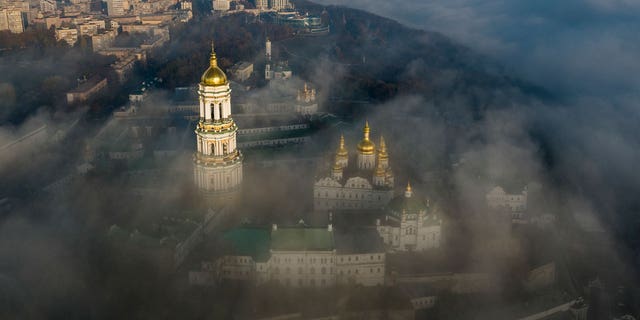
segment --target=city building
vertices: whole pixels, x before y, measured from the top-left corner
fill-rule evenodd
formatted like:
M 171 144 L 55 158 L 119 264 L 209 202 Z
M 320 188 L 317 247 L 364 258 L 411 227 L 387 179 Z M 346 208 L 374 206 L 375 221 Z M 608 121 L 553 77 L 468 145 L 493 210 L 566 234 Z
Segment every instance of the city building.
M 289 9 L 293 8 L 292 4 L 288 1 L 290 0 L 269 0 L 270 9 L 277 10 Z
M 231 67 L 230 72 L 233 77 L 236 81 L 244 82 L 250 78 L 253 72 L 253 64 L 248 62 L 242 61 L 235 64 Z
M 40 0 L 40 9 L 42 13 L 55 13 L 57 9 L 57 2 L 54 0 Z
M 269 9 L 269 1 L 267 0 L 255 0 L 255 5 L 256 9 L 262 10 L 266 10 Z
M 55 29 L 56 40 L 58 41 L 62 41 L 61 40 L 66 42 L 70 45 L 68 46 L 73 46 L 78 40 L 78 30 L 74 28 L 69 28 L 64 27 L 60 28 Z
M 25 26 L 25 20 L 23 16 L 23 12 L 17 8 L 0 8 L 0 31 L 7 30 L 13 33 L 20 33 L 24 32 Z
M 107 10 L 108 16 L 123 16 L 128 11 L 129 7 L 129 2 L 126 0 L 107 0 Z
M 525 185 L 524 189 L 519 193 L 507 193 L 501 186 L 496 186 L 486 194 L 486 199 L 488 207 L 492 209 L 505 209 L 510 211 L 513 219 L 519 219 L 523 218 L 524 213 L 527 209 L 528 189 Z
M 270 230 L 264 227 L 241 226 L 227 231 L 223 236 L 231 251 L 213 262 L 205 263 L 204 270 L 215 274 L 218 280 L 229 279 L 254 281 L 257 285 L 271 282 L 292 287 L 329 287 L 339 284 L 356 284 L 366 286 L 383 285 L 385 280 L 385 264 L 386 258 L 383 243 L 375 229 L 350 230 L 338 231 L 331 225 L 324 227 L 309 227 L 302 220 L 298 225 L 282 227 L 274 224 Z
M 212 4 L 214 13 L 215 12 L 225 12 L 230 10 L 230 0 L 213 0 Z
M 389 158 L 384 138 L 380 136 L 380 144 L 378 150 L 370 139 L 370 129 L 367 121 L 363 130 L 363 138 L 358 145 L 356 155 L 351 158 L 345 145 L 344 136 L 340 137 L 340 144 L 335 156 L 329 174 L 320 177 L 314 184 L 314 210 L 319 211 L 366 209 L 381 209 L 387 205 L 393 196 L 394 176 L 389 164 Z
M 237 196 L 237 192 L 242 182 L 242 164 L 243 156 L 237 148 L 236 135 L 238 129 L 231 115 L 231 89 L 225 73 L 218 67 L 216 55 L 212 44 L 212 49 L 209 68 L 202 75 L 198 90 L 199 100 L 199 121 L 195 131 L 197 140 L 197 150 L 194 157 L 194 177 L 196 184 L 200 190 L 215 201 L 219 200 L 223 201 L 232 200 Z
M 438 207 L 428 201 L 423 200 L 414 196 L 411 186 L 408 183 L 404 194 L 394 198 L 388 205 L 388 213 L 382 221 L 379 218 L 376 222 L 377 229 L 385 244 L 391 251 L 421 251 L 440 247 L 442 222 Z
M 107 49 L 112 46 L 113 43 L 118 34 L 116 30 L 106 30 L 102 32 L 91 36 L 92 50 L 95 52 L 101 50 Z
M 73 90 L 68 92 L 66 96 L 67 98 L 67 103 L 72 104 L 70 103 L 82 102 L 87 100 L 93 96 L 97 94 L 107 87 L 107 79 L 95 76 L 88 80 L 84 80 Z

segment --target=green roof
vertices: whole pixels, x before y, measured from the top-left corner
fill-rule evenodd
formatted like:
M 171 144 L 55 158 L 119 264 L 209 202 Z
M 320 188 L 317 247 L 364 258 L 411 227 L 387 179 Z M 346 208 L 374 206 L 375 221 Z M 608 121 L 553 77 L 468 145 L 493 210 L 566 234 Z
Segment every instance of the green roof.
M 237 227 L 239 228 L 234 228 L 224 233 L 223 239 L 229 241 L 233 247 L 235 254 L 243 256 L 251 256 L 256 261 L 265 261 L 269 259 L 270 235 L 270 231 L 268 228 L 256 227 Z
M 271 233 L 271 247 L 273 250 L 284 251 L 302 251 L 306 250 L 315 251 L 326 251 L 334 249 L 334 241 L 333 232 L 327 230 L 327 228 L 316 228 L 300 226 L 301 227 L 287 227 L 279 228 Z

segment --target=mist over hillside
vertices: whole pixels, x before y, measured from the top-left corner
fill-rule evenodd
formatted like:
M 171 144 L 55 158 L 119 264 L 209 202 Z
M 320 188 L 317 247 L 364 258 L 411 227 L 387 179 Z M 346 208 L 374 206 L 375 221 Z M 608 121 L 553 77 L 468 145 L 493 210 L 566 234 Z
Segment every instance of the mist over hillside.
M 637 282 L 640 172 L 634 168 L 639 159 L 637 78 L 631 76 L 638 68 L 635 34 L 613 32 L 638 23 L 630 20 L 638 7 L 627 1 L 589 1 L 583 6 L 573 1 L 555 7 L 549 3 L 518 5 L 470 1 L 397 3 L 372 0 L 357 0 L 348 4 L 379 15 L 340 6 L 344 3 L 324 1 L 328 7 L 306 2 L 297 3 L 298 8 L 323 16 L 332 32 L 324 37 L 298 37 L 287 27 L 269 25 L 244 14 L 214 18 L 203 15 L 171 30 L 172 40 L 155 53 L 124 85 L 85 105 L 65 106 L 61 92 L 74 86 L 72 66 L 105 74 L 110 60 L 82 53 L 80 48 L 59 47 L 7 53 L 0 65 L 0 121 L 0 148 L 12 143 L 42 125 L 69 133 L 58 140 L 23 151 L 17 156 L 0 155 L 1 198 L 12 200 L 0 213 L 0 316 L 23 318 L 135 318 L 251 318 L 262 312 L 287 311 L 296 306 L 311 313 L 344 305 L 343 296 L 360 296 L 358 289 L 286 291 L 279 287 L 256 288 L 233 284 L 210 290 L 185 286 L 185 270 L 171 271 L 160 255 L 108 239 L 112 225 L 128 226 L 133 235 L 161 234 L 165 226 L 144 224 L 155 217 L 170 220 L 182 214 L 197 220 L 206 210 L 193 185 L 192 152 L 196 147 L 192 128 L 186 129 L 183 154 L 168 161 L 147 158 L 137 163 L 95 161 L 96 169 L 83 176 L 76 173 L 102 132 L 123 126 L 109 114 L 123 103 L 128 90 L 151 75 L 163 78 L 147 105 L 160 108 L 171 104 L 172 89 L 196 84 L 208 63 L 211 38 L 215 38 L 219 63 L 225 71 L 240 60 L 256 61 L 256 73 L 262 76 L 265 37 L 274 42 L 274 56 L 287 61 L 295 75 L 281 90 L 293 92 L 306 81 L 317 86 L 323 110 L 341 121 L 336 127 L 320 127 L 309 142 L 292 150 L 259 150 L 268 156 L 317 157 L 333 152 L 342 133 L 352 151 L 362 135 L 362 126 L 367 119 L 376 140 L 385 135 L 399 191 L 410 181 L 417 192 L 437 202 L 447 213 L 449 250 L 415 261 L 403 256 L 405 268 L 415 273 L 442 272 L 445 265 L 459 272 L 484 272 L 499 276 L 498 285 L 504 291 L 494 297 L 479 297 L 473 310 L 491 309 L 480 316 L 489 319 L 511 318 L 521 315 L 502 307 L 528 300 L 518 279 L 533 265 L 554 259 L 574 275 L 561 279 L 564 295 L 584 294 L 584 284 L 598 277 L 612 289 Z M 312 221 L 312 186 L 318 169 L 303 165 L 270 168 L 259 161 L 261 152 L 249 153 L 244 191 L 247 195 L 237 217 L 219 227 L 225 229 L 238 222 L 295 224 L 300 220 Z M 520 228 L 494 222 L 484 206 L 486 191 L 497 185 L 516 189 L 528 184 L 544 190 L 534 210 L 555 215 L 559 225 L 549 233 L 537 230 L 511 237 Z M 147 183 L 162 190 L 143 197 L 132 191 L 144 188 L 131 172 L 161 172 Z M 393 299 L 394 293 L 381 290 L 354 304 L 368 306 Z M 453 304 L 438 310 L 440 318 L 474 318 Z M 252 100 L 272 99 L 272 88 L 258 80 Z M 65 176 L 74 177 L 64 191 L 55 194 L 45 191 Z M 567 19 L 581 26 L 558 25 L 575 6 L 584 8 Z M 218 257 L 226 248 L 215 241 L 208 254 Z M 596 222 L 597 232 L 582 230 L 582 219 Z M 597 18 L 597 26 L 590 26 L 587 17 Z M 52 90 L 52 96 L 39 92 L 42 87 Z M 48 50 L 61 60 L 55 64 Z M 146 149 L 154 141 L 140 141 Z

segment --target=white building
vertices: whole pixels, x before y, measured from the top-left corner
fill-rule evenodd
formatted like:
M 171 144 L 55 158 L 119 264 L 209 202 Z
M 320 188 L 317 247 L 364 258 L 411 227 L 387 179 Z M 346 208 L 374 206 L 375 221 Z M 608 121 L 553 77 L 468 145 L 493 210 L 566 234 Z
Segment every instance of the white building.
M 253 72 L 253 64 L 245 61 L 241 61 L 233 65 L 230 70 L 232 75 L 234 79 L 238 81 L 243 82 L 249 79 L 251 76 Z
M 385 278 L 385 253 L 382 241 L 374 229 L 365 229 L 352 232 L 339 232 L 330 225 L 326 227 L 308 227 L 302 221 L 298 226 L 282 227 L 274 224 L 270 230 L 258 227 L 237 227 L 225 233 L 224 239 L 228 241 L 233 252 L 216 260 L 213 264 L 205 263 L 202 268 L 206 271 L 213 271 L 218 279 L 251 280 L 258 284 L 273 283 L 294 287 L 329 287 L 338 284 L 357 284 L 365 286 L 383 285 Z
M 279 10 L 292 8 L 292 6 L 289 0 L 269 0 L 270 4 L 270 8 L 274 10 Z
M 129 2 L 126 0 L 107 0 L 107 10 L 108 16 L 112 17 L 113 16 L 123 16 L 129 9 Z
M 316 101 L 316 90 L 310 86 L 305 82 L 303 89 L 299 90 L 296 99 L 296 107 L 295 105 L 296 112 L 305 115 L 310 115 L 318 112 L 318 104 Z
M 393 199 L 388 206 L 389 214 L 385 217 L 384 221 L 376 221 L 377 229 L 388 248 L 394 251 L 421 251 L 440 247 L 441 241 L 441 232 L 442 222 L 439 209 L 434 205 L 426 201 L 419 199 L 414 196 L 410 185 L 408 184 L 404 194 Z
M 200 119 L 195 131 L 197 140 L 197 151 L 194 156 L 194 175 L 195 183 L 202 192 L 216 200 L 226 201 L 235 199 L 243 178 L 242 173 L 242 153 L 237 149 L 236 134 L 238 129 L 231 115 L 231 90 L 225 73 L 218 67 L 216 54 L 212 47 L 209 67 L 202 76 L 198 91 L 199 99 L 199 111 Z
M 375 144 L 369 139 L 370 129 L 367 122 L 363 130 L 364 136 L 357 147 L 357 154 L 351 159 L 345 146 L 344 137 L 340 138 L 340 145 L 336 153 L 334 162 L 329 175 L 321 177 L 314 183 L 314 210 L 319 211 L 365 209 L 381 209 L 388 204 L 393 195 L 394 176 L 389 165 L 389 158 L 384 138 L 380 136 L 380 146 L 376 151 Z
M 487 205 L 492 209 L 504 208 L 510 211 L 513 219 L 519 219 L 523 217 L 523 213 L 527 210 L 528 188 L 525 186 L 522 192 L 518 193 L 508 194 L 501 186 L 497 186 L 487 193 L 486 197 Z
M 212 5 L 214 13 L 215 12 L 225 12 L 230 10 L 230 0 L 213 0 Z

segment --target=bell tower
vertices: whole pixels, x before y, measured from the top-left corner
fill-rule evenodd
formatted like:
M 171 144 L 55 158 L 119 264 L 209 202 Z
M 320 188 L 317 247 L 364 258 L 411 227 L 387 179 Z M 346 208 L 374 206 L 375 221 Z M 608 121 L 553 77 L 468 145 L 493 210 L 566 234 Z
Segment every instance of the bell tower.
M 231 90 L 225 73 L 218 67 L 216 54 L 212 43 L 210 66 L 202 75 L 198 90 L 199 100 L 199 121 L 195 131 L 197 142 L 197 150 L 194 155 L 194 177 L 196 185 L 205 196 L 210 196 L 214 199 L 222 201 L 235 199 L 239 190 L 242 180 L 242 155 L 236 146 L 236 133 L 238 129 L 231 115 Z

